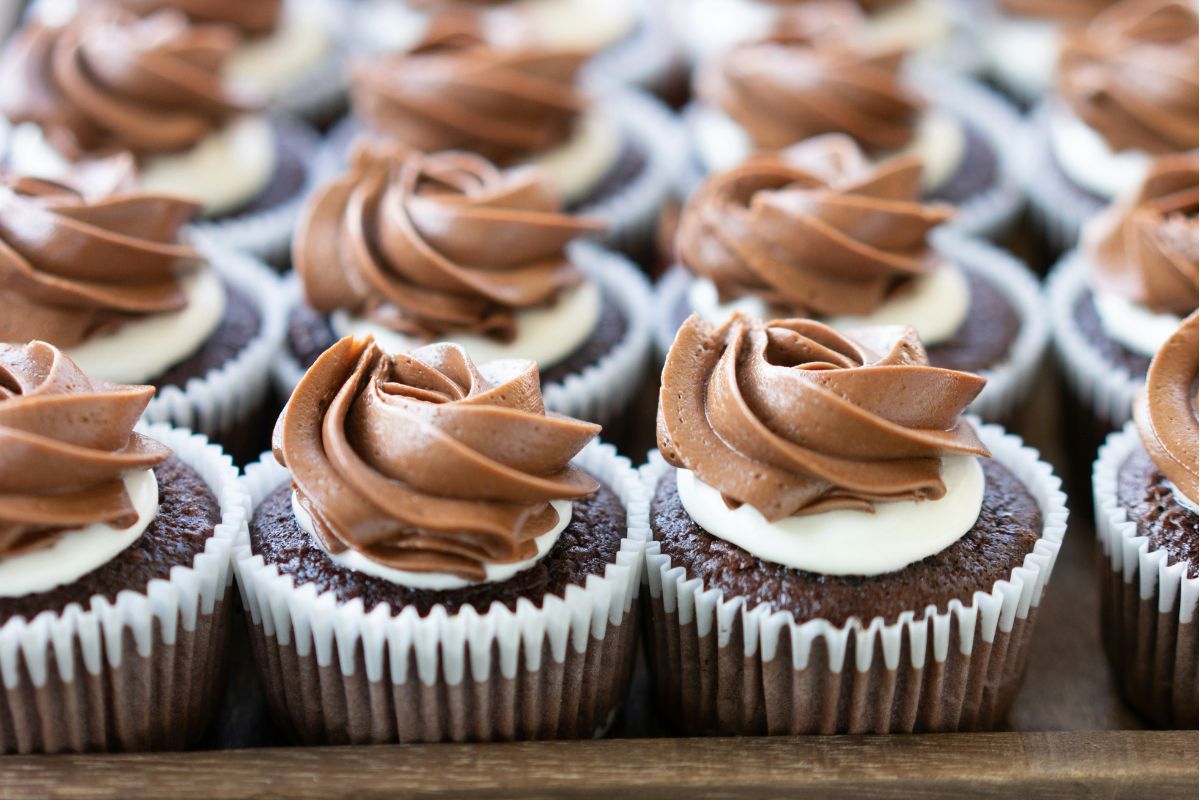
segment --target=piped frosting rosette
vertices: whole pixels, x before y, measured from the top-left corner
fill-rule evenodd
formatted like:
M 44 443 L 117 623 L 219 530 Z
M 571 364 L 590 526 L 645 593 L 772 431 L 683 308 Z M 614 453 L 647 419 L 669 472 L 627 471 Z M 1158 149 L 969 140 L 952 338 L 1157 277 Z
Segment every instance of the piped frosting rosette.
M 608 445 L 589 444 L 599 427 L 545 411 L 532 362 L 505 361 L 476 366 L 460 348 L 444 344 L 425 347 L 410 355 L 388 356 L 370 341 L 346 339 L 320 359 L 294 393 L 276 429 L 275 456 L 248 468 L 244 482 L 256 505 L 290 479 L 296 518 L 339 564 L 409 586 L 452 588 L 505 579 L 545 557 L 572 499 L 592 493 L 601 481 L 614 491 L 627 512 L 629 527 L 612 564 L 561 593 L 478 610 L 468 602 L 451 613 L 439 602 L 426 612 L 381 602 L 366 613 L 362 600 L 345 601 L 282 572 L 246 547 L 235 558 L 255 647 L 266 654 L 264 680 L 270 700 L 306 741 L 370 742 L 503 739 L 579 734 L 582 719 L 600 732 L 622 703 L 638 635 L 633 618 L 646 532 L 644 491 L 629 462 Z M 329 693 L 295 686 L 294 667 L 343 683 L 345 691 Z M 382 705 L 355 700 L 378 694 L 390 698 Z M 440 708 L 429 707 L 424 698 L 437 691 Z
M 61 611 L 46 610 L 34 617 L 11 615 L 0 626 L 0 706 L 7 723 L 0 731 L 0 752 L 43 752 L 182 747 L 198 735 L 217 698 L 215 677 L 227 632 L 226 593 L 232 578 L 229 555 L 234 545 L 245 543 L 248 506 L 228 456 L 200 435 L 162 425 L 134 425 L 153 394 L 153 387 L 112 385 L 85 375 L 63 352 L 42 341 L 21 345 L 0 344 L 0 577 L 0 596 L 7 598 L 51 591 L 102 566 L 140 538 L 158 513 L 161 492 L 152 468 L 172 455 L 196 470 L 217 498 L 221 518 L 193 562 L 172 568 L 168 576 L 122 590 L 113 601 L 97 593 L 83 606 L 75 602 Z M 129 707 L 131 693 L 147 698 L 146 706 Z
M 1067 525 L 1065 499 L 1049 467 L 1015 437 L 958 416 L 983 384 L 977 376 L 929 367 L 920 341 L 909 331 L 882 328 L 843 334 L 810 320 L 754 321 L 739 317 L 719 328 L 693 319 L 684 327 L 664 369 L 659 422 L 659 450 L 641 472 L 649 493 L 675 468 L 679 499 L 691 519 L 709 533 L 776 565 L 831 575 L 884 575 L 949 547 L 974 524 L 982 502 L 961 479 L 958 468 L 988 454 L 1013 473 L 1036 499 L 1044 527 L 1030 554 L 1003 579 L 960 600 L 835 625 L 824 618 L 800 619 L 764 598 L 732 597 L 690 575 L 652 539 L 647 546 L 652 657 L 668 702 L 701 730 L 774 734 L 982 729 L 1002 720 L 1027 660 L 1031 624 Z M 952 686 L 928 681 L 925 670 L 956 676 Z M 821 522 L 836 516 L 838 529 L 820 538 Z M 937 521 L 917 517 L 939 507 L 947 510 Z M 962 519 L 949 510 L 969 494 Z M 939 540 L 925 535 L 944 526 L 950 535 Z M 985 674 L 1000 682 L 980 692 Z M 789 545 L 802 532 L 811 546 Z M 698 652 L 685 669 L 680 653 Z M 874 539 L 863 532 L 880 525 Z
M 1169 727 L 1195 724 L 1197 701 L 1197 615 L 1200 584 L 1196 565 L 1174 555 L 1166 548 L 1155 547 L 1119 497 L 1120 473 L 1130 457 L 1143 447 L 1172 490 L 1162 497 L 1160 515 L 1185 523 L 1190 516 L 1193 533 L 1200 494 L 1197 455 L 1200 424 L 1197 420 L 1197 351 L 1200 346 L 1197 313 L 1193 311 L 1155 357 L 1133 411 L 1134 420 L 1110 435 L 1095 461 L 1092 478 L 1097 538 L 1109 566 L 1102 578 L 1101 632 L 1119 687 L 1132 705 L 1158 724 Z

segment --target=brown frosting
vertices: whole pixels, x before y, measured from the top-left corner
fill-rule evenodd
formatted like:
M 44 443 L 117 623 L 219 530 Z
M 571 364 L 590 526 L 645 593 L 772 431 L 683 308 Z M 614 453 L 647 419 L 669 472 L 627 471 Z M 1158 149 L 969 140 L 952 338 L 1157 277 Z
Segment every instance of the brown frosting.
M 693 471 L 700 480 L 720 491 L 731 508 L 748 502 L 769 521 L 838 509 L 872 510 L 873 503 L 938 498 L 945 495 L 940 458 L 952 454 L 989 455 L 973 429 L 959 414 L 979 394 L 986 380 L 974 375 L 930 366 L 923 346 L 911 327 L 879 327 L 842 334 L 813 320 L 795 319 L 766 322 L 739 315 L 717 328 L 692 315 L 679 331 L 663 368 L 657 431 L 659 449 L 669 464 Z
M 60 351 L 45 342 L 35 341 L 21 345 L 0 344 L 0 558 L 48 546 L 66 531 L 102 522 L 122 529 L 135 523 L 138 517 L 124 486 L 123 476 L 130 471 L 149 468 L 169 457 L 170 449 L 132 430 L 154 393 L 154 387 L 111 385 L 88 377 Z
M 1084 235 L 1084 246 L 1090 257 L 1092 283 L 1096 288 L 1121 295 L 1159 313 L 1169 312 L 1183 316 L 1196 309 L 1200 290 L 1200 224 L 1198 214 L 1200 176 L 1197 152 L 1162 157 L 1156 160 L 1136 195 L 1116 204 L 1089 223 Z
M 108 6 L 97 6 L 80 13 L 64 26 L 49 26 L 37 21 L 29 22 L 8 47 L 0 64 L 0 109 L 12 123 L 37 122 L 52 145 L 70 160 L 128 151 L 140 156 L 187 149 L 250 107 L 246 98 L 238 95 L 222 81 L 220 68 L 239 40 L 235 30 L 221 26 L 190 26 L 181 14 L 162 12 L 143 19 Z
M 1133 414 L 1137 428 L 1147 452 L 1157 467 L 1193 504 L 1200 503 L 1200 423 L 1197 418 L 1198 354 L 1200 350 L 1200 312 L 1193 312 L 1164 344 L 1153 359 L 1147 374 L 1146 385 L 1134 403 Z
M 315 191 L 303 211 L 293 245 L 293 263 L 303 282 L 308 302 L 319 311 L 345 310 L 396 330 L 429 339 L 448 332 L 484 333 L 508 341 L 515 333 L 515 310 L 553 302 L 560 290 L 579 283 L 583 276 L 568 259 L 564 248 L 574 238 L 603 229 L 599 222 L 566 214 L 550 175 L 533 168 L 501 170 L 477 155 L 461 152 L 425 153 L 359 140 L 347 172 Z
M 120 6 L 140 16 L 146 16 L 160 10 L 176 10 L 185 14 L 192 22 L 206 24 L 220 24 L 232 26 L 245 36 L 262 36 L 276 30 L 282 17 L 284 0 L 115 0 Z
M 422 151 L 464 150 L 476 153 L 504 165 L 526 156 L 550 150 L 569 139 L 586 104 L 584 96 L 575 86 L 576 75 L 584 60 L 585 54 L 530 46 L 507 49 L 493 48 L 466 37 L 469 42 L 429 47 L 413 53 L 393 55 L 354 65 L 351 75 L 351 95 L 355 113 L 373 130 Z
M 953 215 L 949 206 L 922 203 L 921 162 L 916 156 L 899 156 L 873 166 L 849 137 L 828 134 L 793 147 L 783 153 L 752 159 L 745 165 L 709 178 L 690 200 L 682 216 L 677 241 L 681 261 L 688 269 L 713 281 L 723 302 L 753 294 L 773 307 L 800 317 L 869 313 L 914 277 L 930 272 L 939 260 L 928 244 L 927 233 Z
M 700 69 L 695 90 L 702 101 L 725 112 L 744 129 L 758 149 L 777 150 L 820 134 L 835 132 L 848 134 L 870 152 L 885 152 L 903 148 L 912 141 L 922 106 L 918 98 L 904 86 L 899 74 L 902 52 L 869 53 L 858 50 L 844 37 L 834 35 L 811 41 L 781 38 L 739 45 Z
M 1115 3 L 1118 0 L 1000 0 L 999 7 L 1003 13 L 1011 15 L 1045 18 L 1067 22 L 1088 22 L 1102 11 Z
M 200 207 L 192 202 L 168 196 L 128 191 L 128 182 L 112 177 L 122 167 L 119 163 L 93 165 L 77 170 L 70 184 L 13 176 L 0 176 L 0 342 L 48 341 L 58 347 L 70 347 L 140 316 L 182 309 L 187 303 L 178 278 L 187 271 L 201 268 L 204 263 L 198 252 L 180 242 L 182 226 L 199 214 Z
M 1121 3 L 1098 15 L 1089 25 L 1065 34 L 1058 72 L 1058 90 L 1074 113 L 1102 136 L 1113 151 L 1138 150 L 1157 155 L 1196 149 L 1200 135 L 1200 86 L 1196 76 L 1200 67 L 1197 11 L 1188 0 L 1134 0 Z
M 386 355 L 372 340 L 347 337 L 324 353 L 300 382 L 279 419 L 274 434 L 275 459 L 289 468 L 301 507 L 312 517 L 316 537 L 331 554 L 351 549 L 384 566 L 416 572 L 448 573 L 476 581 L 484 579 L 486 564 L 518 562 L 536 556 L 536 537 L 553 529 L 559 517 L 549 501 L 583 497 L 599 488 L 594 478 L 568 463 L 599 431 L 599 426 L 545 411 L 535 363 L 511 358 L 477 367 L 459 346 L 444 343 L 423 347 L 410 354 Z

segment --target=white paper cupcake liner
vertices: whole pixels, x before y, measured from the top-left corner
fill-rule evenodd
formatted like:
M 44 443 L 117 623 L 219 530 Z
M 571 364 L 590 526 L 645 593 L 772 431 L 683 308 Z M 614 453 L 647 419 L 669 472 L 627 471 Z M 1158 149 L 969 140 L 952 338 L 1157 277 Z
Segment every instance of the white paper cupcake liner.
M 238 436 L 241 428 L 262 408 L 270 381 L 272 367 L 283 341 L 287 311 L 280 293 L 279 280 L 271 270 L 249 255 L 231 250 L 197 233 L 193 241 L 222 278 L 253 302 L 259 315 L 259 330 L 242 351 L 218 368 L 210 371 L 202 377 L 189 380 L 185 386 L 165 386 L 159 390 L 146 409 L 145 418 L 153 422 L 164 422 L 197 431 L 219 441 Z
M 605 355 L 582 371 L 559 382 L 544 384 L 543 393 L 547 408 L 571 416 L 604 424 L 612 422 L 629 404 L 639 389 L 651 347 L 651 323 L 649 315 L 653 305 L 653 295 L 646 278 L 627 258 L 590 242 L 574 242 L 569 249 L 571 259 L 600 285 L 605 299 L 617 303 L 626 322 L 625 334 Z M 273 373 L 276 387 L 282 397 L 288 397 L 306 371 L 285 344 L 274 364 Z M 302 289 L 293 275 L 284 285 L 280 298 L 287 308 L 295 308 L 302 300 Z
M 125 590 L 112 602 L 100 595 L 93 596 L 86 608 L 74 603 L 61 612 L 46 611 L 29 620 L 14 616 L 0 628 L 0 753 L 111 750 L 180 749 L 199 736 L 218 701 L 229 610 L 227 590 L 232 580 L 231 552 L 246 545 L 249 504 L 229 457 L 202 436 L 166 425 L 141 423 L 138 430 L 168 445 L 179 459 L 195 469 L 212 490 L 220 506 L 221 521 L 191 565 L 171 568 L 168 578 L 151 580 L 144 591 Z
M 1071 252 L 1052 269 L 1046 283 L 1047 313 L 1052 323 L 1055 350 L 1069 387 L 1080 402 L 1089 408 L 1098 420 L 1112 429 L 1120 428 L 1131 416 L 1133 403 L 1144 382 L 1145 375 L 1134 375 L 1119 365 L 1111 363 L 1092 344 L 1077 324 L 1074 309 L 1080 297 L 1087 291 L 1086 266 L 1078 252 Z
M 1168 565 L 1168 552 L 1152 549 L 1148 537 L 1140 536 L 1136 525 L 1118 499 L 1118 475 L 1127 458 L 1144 446 L 1132 421 L 1120 431 L 1112 433 L 1100 450 L 1092 472 L 1097 544 L 1101 558 L 1101 630 L 1106 652 L 1122 693 L 1131 705 L 1157 724 L 1166 727 L 1195 727 L 1197 723 L 1197 617 L 1200 578 L 1188 577 L 1186 561 Z
M 291 237 L 304 201 L 320 176 L 313 168 L 314 163 L 320 165 L 320 138 L 314 129 L 300 120 L 277 112 L 272 114 L 272 121 L 275 126 L 288 131 L 287 135 L 308 142 L 314 157 L 306 164 L 308 173 L 302 187 L 288 200 L 264 210 L 199 221 L 188 226 L 193 233 L 235 250 L 241 250 L 274 265 L 285 265 L 290 255 Z
M 947 228 L 935 232 L 934 246 L 949 261 L 982 276 L 1008 300 L 1020 318 L 1019 329 L 1006 360 L 978 373 L 988 379 L 985 388 L 969 408 L 970 412 L 994 422 L 1008 422 L 1030 395 L 1048 343 L 1050 332 L 1038 283 L 1026 266 L 1010 254 L 988 243 Z M 677 310 L 693 280 L 691 274 L 677 265 L 669 271 L 657 285 L 653 326 L 656 353 L 660 359 L 664 359 L 678 331 Z
M 688 579 L 683 566 L 674 565 L 652 536 L 646 546 L 648 651 L 654 670 L 660 705 L 688 731 L 729 734 L 875 733 L 988 729 L 999 725 L 1020 685 L 1037 610 L 1066 530 L 1067 510 L 1059 479 L 1033 449 L 995 425 L 977 426 L 993 457 L 1009 469 L 1035 496 L 1043 517 L 1042 535 L 1021 565 L 989 589 L 952 602 L 940 613 L 935 606 L 905 611 L 892 624 L 880 617 L 865 621 L 855 618 L 838 627 L 822 619 L 797 621 L 791 612 L 773 610 L 764 602 L 749 610 L 743 597 L 727 598 L 698 579 Z M 669 467 L 656 451 L 641 471 L 650 498 Z
M 300 585 L 242 545 L 235 554 L 235 564 L 259 669 L 275 712 L 301 741 L 351 743 L 585 737 L 601 732 L 624 702 L 637 641 L 637 598 L 647 532 L 646 497 L 638 475 L 611 445 L 593 442 L 576 457 L 575 463 L 611 487 L 626 508 L 629 528 L 614 562 L 582 584 L 569 586 L 561 597 L 547 594 L 538 605 L 522 599 L 514 611 L 496 602 L 484 613 L 467 604 L 451 615 L 440 604 L 423 618 L 411 605 L 396 612 L 384 603 L 365 613 L 362 601 L 339 602 L 331 592 L 318 594 L 313 584 Z M 288 479 L 288 472 L 268 455 L 245 471 L 244 486 L 255 506 Z
M 668 88 L 669 83 L 683 67 L 682 56 L 668 25 L 663 5 L 657 0 L 642 0 L 640 17 L 635 28 L 628 36 L 592 57 L 583 68 L 583 80 L 601 84 L 614 83 L 635 87 L 656 95 Z

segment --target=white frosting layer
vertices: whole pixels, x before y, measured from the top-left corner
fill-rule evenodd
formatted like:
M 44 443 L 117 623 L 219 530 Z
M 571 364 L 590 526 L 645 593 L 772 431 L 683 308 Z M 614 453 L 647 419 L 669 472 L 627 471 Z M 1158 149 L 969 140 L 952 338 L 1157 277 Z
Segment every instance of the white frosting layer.
M 1051 150 L 1058 165 L 1072 182 L 1104 198 L 1113 199 L 1136 190 L 1148 172 L 1152 159 L 1148 153 L 1131 150 L 1113 152 L 1102 136 L 1065 108 L 1059 107 L 1054 109 L 1050 117 L 1049 131 Z
M 741 548 L 759 558 L 782 566 L 827 575 L 877 575 L 892 572 L 946 549 L 973 527 L 981 510 L 985 486 L 982 466 L 974 456 L 951 456 L 943 459 L 942 476 L 948 492 L 939 500 L 876 503 L 874 513 L 851 510 L 837 510 L 805 516 L 793 516 L 771 523 L 749 504 L 730 510 L 717 490 L 698 479 L 690 470 L 676 470 L 680 502 L 694 521 L 711 534 Z
M 430 590 L 452 590 L 468 586 L 506 581 L 518 573 L 535 565 L 548 553 L 572 518 L 573 508 L 571 501 L 555 500 L 550 502 L 558 514 L 558 522 L 551 530 L 535 539 L 537 554 L 529 559 L 505 564 L 485 564 L 486 577 L 481 581 L 472 581 L 446 573 L 420 573 L 391 568 L 377 563 L 357 551 L 347 550 L 338 554 L 329 554 L 330 560 L 341 566 L 411 588 Z M 298 525 L 316 541 L 311 517 L 302 507 L 294 490 L 292 496 L 292 509 Z
M 839 329 L 879 325 L 912 325 L 926 345 L 935 345 L 952 338 L 966 320 L 970 303 L 969 285 L 961 268 L 944 261 L 928 275 L 915 279 L 908 290 L 891 296 L 871 314 L 859 316 L 837 316 L 823 320 L 828 324 Z M 697 278 L 688 289 L 690 307 L 708 321 L 719 324 L 738 311 L 760 318 L 770 316 L 766 303 L 756 297 L 744 297 L 725 304 L 720 303 L 715 285 L 706 278 Z
M 476 364 L 504 358 L 522 358 L 535 360 L 543 369 L 559 362 L 584 343 L 595 329 L 601 314 L 602 296 L 598 286 L 589 280 L 563 294 L 557 303 L 550 306 L 517 311 L 515 316 L 516 334 L 512 342 L 501 342 L 486 336 L 462 333 L 444 336 L 441 340 L 456 343 L 464 347 Z M 344 311 L 336 311 L 329 317 L 336 336 L 372 334 L 385 351 L 392 353 L 408 352 L 422 345 L 422 341 L 395 332 L 367 319 L 352 316 Z
M 159 490 L 156 477 L 152 469 L 133 471 L 124 477 L 125 488 L 137 513 L 137 521 L 126 529 L 98 523 L 65 533 L 50 546 L 17 555 L 0 558 L 0 596 L 13 597 L 49 591 L 57 586 L 73 582 L 111 560 L 140 537 L 157 514 Z
M 286 3 L 279 26 L 269 34 L 244 41 L 225 64 L 224 71 L 228 77 L 256 90 L 269 95 L 277 92 L 320 64 L 330 51 L 333 44 L 332 30 L 337 24 L 332 17 L 334 10 L 329 3 L 318 0 L 291 0 Z
M 563 198 L 569 203 L 575 203 L 585 198 L 614 167 L 621 152 L 620 134 L 612 122 L 606 119 L 599 110 L 593 108 L 580 119 L 575 135 L 559 147 L 529 159 L 527 163 L 543 168 L 550 172 Z
M 935 191 L 954 175 L 961 164 L 966 148 L 966 136 L 960 121 L 949 112 L 934 107 L 921 116 L 912 144 L 899 151 L 883 155 L 878 160 L 895 155 L 911 153 L 917 155 L 923 164 L 922 183 L 926 192 Z M 708 106 L 698 106 L 692 114 L 694 145 L 702 163 L 709 172 L 725 171 L 739 165 L 754 152 L 755 148 L 750 137 L 741 126 L 721 110 Z
M 93 338 L 66 350 L 68 354 L 85 373 L 108 382 L 124 384 L 143 384 L 163 373 L 198 350 L 223 319 L 227 293 L 221 280 L 212 269 L 202 269 L 181 278 L 180 282 L 187 299 L 187 305 L 180 310 L 149 316 L 125 323 L 111 333 Z
M 265 188 L 275 170 L 276 150 L 274 131 L 267 117 L 247 114 L 183 152 L 149 157 L 139 169 L 138 185 L 145 190 L 193 198 L 199 201 L 208 215 L 220 214 L 248 202 Z M 24 123 L 12 131 L 8 152 L 13 170 L 22 174 L 53 179 L 61 178 L 69 174 L 71 164 L 46 141 L 38 127 L 31 123 Z
M 1003 85 L 1010 88 L 1021 97 L 1031 99 L 1041 96 L 1052 84 L 1059 55 L 1061 37 L 1059 24 L 1050 20 L 999 15 L 987 23 L 982 44 L 982 54 L 986 69 Z
M 1117 293 L 1096 291 L 1093 295 L 1094 303 L 1103 328 L 1108 336 L 1132 351 L 1152 358 L 1179 326 L 1182 320 L 1179 316 L 1169 313 L 1157 313 Z

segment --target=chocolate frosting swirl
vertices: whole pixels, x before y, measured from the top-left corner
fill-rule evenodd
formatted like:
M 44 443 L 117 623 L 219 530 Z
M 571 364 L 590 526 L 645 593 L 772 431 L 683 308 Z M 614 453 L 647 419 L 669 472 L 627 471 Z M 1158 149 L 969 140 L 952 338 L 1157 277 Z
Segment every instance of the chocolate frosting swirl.
M 1058 74 L 1059 92 L 1077 116 L 1099 133 L 1114 151 L 1133 149 L 1158 155 L 1194 149 L 1200 139 L 1200 84 L 1198 80 L 1198 19 L 1196 9 L 1187 0 L 1138 0 L 1120 3 L 1096 17 L 1088 26 L 1067 33 L 1063 42 Z
M 310 304 L 322 313 L 342 309 L 399 331 L 429 339 L 448 332 L 484 333 L 507 341 L 515 334 L 515 310 L 552 302 L 560 291 L 584 279 L 567 257 L 565 247 L 574 238 L 603 229 L 599 222 L 567 215 L 550 176 L 534 168 L 501 170 L 477 155 L 457 151 L 431 154 L 361 141 L 355 147 L 349 171 L 315 191 L 304 209 L 293 244 L 293 260 Z
M 669 464 L 693 471 L 699 479 L 718 490 L 729 505 L 751 504 L 769 521 L 839 509 L 870 511 L 874 503 L 939 498 L 945 495 L 940 458 L 953 454 L 988 455 L 972 427 L 959 416 L 982 389 L 986 380 L 974 375 L 930 366 L 923 346 L 911 328 L 879 327 L 843 334 L 815 321 L 799 319 L 766 322 L 739 315 L 717 328 L 692 315 L 679 332 L 663 368 L 657 431 L 659 449 Z
M 1194 504 L 1200 503 L 1200 424 L 1197 417 L 1200 334 L 1200 312 L 1193 312 L 1164 344 L 1153 359 L 1147 374 L 1146 385 L 1135 402 L 1133 412 L 1136 426 L 1148 454 L 1165 476 Z
M 100 522 L 123 529 L 135 523 L 138 517 L 122 481 L 125 473 L 151 467 L 170 456 L 170 449 L 132 430 L 154 393 L 154 387 L 111 385 L 88 377 L 63 353 L 45 342 L 36 341 L 22 345 L 0 344 L 0 558 L 48 546 L 64 532 Z
M 351 549 L 382 565 L 407 571 L 448 573 L 470 580 L 484 580 L 487 563 L 511 563 L 536 556 L 536 537 L 553 529 L 559 517 L 550 500 L 583 497 L 599 488 L 594 478 L 568 463 L 599 431 L 599 426 L 545 411 L 535 363 L 523 360 L 501 360 L 477 367 L 459 346 L 442 343 L 395 356 L 386 355 L 372 340 L 347 337 L 323 354 L 300 382 L 279 419 L 274 434 L 275 458 L 290 469 L 299 504 L 312 518 L 316 537 L 331 554 Z
M 235 31 L 224 26 L 189 26 L 181 14 L 162 12 L 143 19 L 108 6 L 88 8 L 64 26 L 49 26 L 37 21 L 28 23 L 8 47 L 0 66 L 0 109 L 13 123 L 36 122 L 52 145 L 70 160 L 129 151 L 139 156 L 187 149 L 251 106 L 221 80 L 220 68 L 239 40 Z
M 714 283 L 723 302 L 753 294 L 774 307 L 802 317 L 869 313 L 912 278 L 930 272 L 939 260 L 926 241 L 929 231 L 953 215 L 949 206 L 921 203 L 921 161 L 915 156 L 899 156 L 873 166 L 849 137 L 828 134 L 793 147 L 783 153 L 752 159 L 744 166 L 710 177 L 685 207 L 676 241 L 683 265 Z
M 66 348 L 139 317 L 183 308 L 187 301 L 178 280 L 185 271 L 201 268 L 204 263 L 198 252 L 179 242 L 183 226 L 200 213 L 196 203 L 172 197 L 123 190 L 123 183 L 92 179 L 92 171 L 79 169 L 72 184 L 12 176 L 0 176 L 0 341 L 17 342 L 42 339 Z
M 1096 288 L 1121 295 L 1156 312 L 1168 312 L 1183 316 L 1196 309 L 1200 290 L 1200 225 L 1198 214 L 1200 201 L 1198 155 L 1194 152 L 1162 157 L 1156 160 L 1137 193 L 1129 199 L 1119 202 L 1089 223 L 1084 235 L 1084 248 L 1090 254 L 1092 267 L 1091 281 Z
M 552 149 L 568 140 L 585 105 L 584 95 L 575 87 L 575 78 L 585 55 L 530 46 L 508 49 L 493 48 L 474 41 L 459 46 L 433 46 L 418 52 L 394 55 L 354 65 L 351 75 L 351 94 L 355 113 L 376 131 L 422 151 L 466 150 L 502 164 Z
M 823 133 L 846 133 L 871 152 L 885 152 L 903 148 L 912 141 L 922 105 L 916 96 L 901 83 L 899 69 L 903 53 L 868 53 L 859 51 L 843 37 L 835 36 L 810 41 L 781 38 L 737 46 L 699 70 L 695 89 L 703 102 L 722 110 L 742 127 L 758 149 L 777 150 Z
M 160 10 L 176 10 L 185 14 L 192 22 L 206 24 L 220 24 L 232 26 L 245 36 L 258 36 L 271 33 L 278 27 L 282 15 L 284 0 L 116 0 L 120 6 L 140 16 L 146 16 Z

